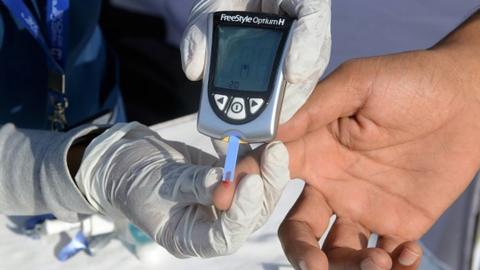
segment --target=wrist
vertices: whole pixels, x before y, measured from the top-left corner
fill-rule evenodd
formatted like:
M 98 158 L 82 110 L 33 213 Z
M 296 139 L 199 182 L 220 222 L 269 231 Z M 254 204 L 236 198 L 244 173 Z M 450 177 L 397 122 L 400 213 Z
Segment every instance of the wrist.
M 100 128 L 89 133 L 81 137 L 76 139 L 68 150 L 67 155 L 67 163 L 70 173 L 73 179 L 77 173 L 81 163 L 85 150 L 90 142 L 96 137 L 102 133 L 107 129 L 104 128 Z
M 455 76 L 462 85 L 459 89 L 461 88 L 465 89 L 467 95 L 472 102 L 471 106 L 472 110 L 469 114 L 475 116 L 480 115 L 480 52 L 478 49 L 480 46 L 480 11 L 477 11 L 467 20 L 451 33 L 432 48 L 431 51 L 448 59 L 448 63 L 451 64 L 451 69 Z M 472 127 L 477 139 L 477 147 L 476 151 L 477 169 L 480 169 L 480 122 L 477 117 L 473 117 L 472 122 Z
M 443 39 L 433 46 L 430 51 L 446 60 L 450 67 L 451 72 L 463 83 L 467 83 L 470 93 L 472 93 L 475 100 L 480 104 L 480 76 L 478 76 L 480 68 L 480 50 L 477 49 L 480 47 L 480 11 L 477 11 L 469 18 Z
M 447 49 L 451 47 L 462 48 L 462 50 L 472 53 L 478 53 L 477 47 L 480 43 L 480 10 L 474 13 L 466 20 L 431 48 L 433 49 Z

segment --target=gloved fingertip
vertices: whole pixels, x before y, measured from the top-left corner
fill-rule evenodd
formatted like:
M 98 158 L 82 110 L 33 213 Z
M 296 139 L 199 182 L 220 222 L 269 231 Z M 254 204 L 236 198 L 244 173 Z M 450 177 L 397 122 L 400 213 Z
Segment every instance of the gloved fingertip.
M 286 81 L 291 84 L 297 84 L 301 83 L 306 80 L 307 76 L 303 73 L 297 72 L 299 71 L 294 68 L 290 68 L 288 64 L 287 66 L 286 64 L 284 73 Z
M 204 34 L 196 25 L 192 25 L 186 32 L 184 36 L 180 45 L 181 56 L 182 64 L 182 68 L 187 78 L 192 81 L 197 81 L 201 79 L 203 74 L 204 65 L 206 50 L 206 42 Z
M 292 84 L 300 84 L 305 82 L 309 80 L 319 80 L 323 72 L 326 67 L 328 61 L 321 61 L 321 57 L 320 53 L 309 53 L 302 50 L 304 52 L 295 52 L 291 51 L 287 57 L 284 72 L 285 77 L 286 81 Z
M 187 78 L 191 81 L 198 81 L 202 79 L 203 73 L 203 65 L 202 68 L 201 68 L 195 64 L 192 64 L 190 63 L 185 66 L 184 71 Z
M 261 193 L 256 191 L 262 188 L 263 184 L 262 183 L 263 181 L 259 174 L 249 174 L 244 177 L 243 177 L 242 181 L 238 184 L 237 189 L 240 192 L 242 192 L 254 194 L 259 194 Z
M 274 164 L 278 166 L 288 166 L 289 160 L 289 154 L 287 149 L 285 145 L 280 141 L 275 141 L 268 144 L 264 153 L 264 159 L 262 163 L 269 164 Z
M 266 148 L 263 154 L 261 164 L 261 170 L 263 178 L 268 189 L 268 194 L 274 194 L 274 197 L 279 196 L 283 190 L 286 186 L 290 179 L 289 160 L 289 155 L 288 151 L 286 147 L 281 141 L 276 141 L 269 144 Z
M 182 38 L 182 40 L 180 44 L 181 62 L 183 71 L 186 72 L 187 68 L 191 62 L 191 57 L 189 47 L 190 49 L 190 42 L 188 33 L 186 33 Z
M 223 174 L 223 169 L 219 167 L 213 167 L 215 168 L 210 168 L 207 172 L 205 177 L 205 181 L 204 185 L 207 187 L 215 186 L 222 178 Z
M 292 84 L 296 84 L 304 82 L 310 79 L 319 79 L 326 67 L 330 58 L 331 42 L 330 23 L 325 20 L 316 21 L 314 14 L 299 20 L 295 25 L 293 31 L 293 36 L 290 45 L 289 51 L 286 58 L 284 71 L 286 80 Z

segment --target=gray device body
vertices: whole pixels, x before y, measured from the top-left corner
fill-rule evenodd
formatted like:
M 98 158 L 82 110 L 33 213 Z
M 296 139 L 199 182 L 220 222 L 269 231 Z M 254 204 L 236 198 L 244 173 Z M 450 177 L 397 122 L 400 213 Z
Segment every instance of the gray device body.
M 216 12 L 209 15 L 208 23 L 206 65 L 205 65 L 200 107 L 198 116 L 197 125 L 199 132 L 216 139 L 222 139 L 228 136 L 234 135 L 247 142 L 252 143 L 266 142 L 271 140 L 275 137 L 286 84 L 283 73 L 285 58 L 288 51 L 292 33 L 293 20 L 288 18 L 274 15 L 243 12 Z M 281 32 L 282 36 L 280 43 L 277 47 L 274 62 L 270 76 L 268 90 L 260 92 L 243 89 L 223 89 L 215 86 L 214 77 L 215 68 L 218 46 L 217 26 L 226 24 L 228 26 L 245 27 L 258 28 Z M 245 25 L 247 21 L 252 24 Z

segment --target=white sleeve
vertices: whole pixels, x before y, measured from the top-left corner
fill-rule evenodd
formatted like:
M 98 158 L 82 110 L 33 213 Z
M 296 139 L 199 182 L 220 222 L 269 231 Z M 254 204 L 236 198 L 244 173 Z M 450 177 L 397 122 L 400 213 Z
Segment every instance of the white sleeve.
M 86 125 L 65 133 L 23 129 L 16 128 L 13 124 L 6 124 L 0 127 L 0 213 L 10 215 L 34 215 L 48 213 L 53 213 L 57 218 L 67 221 L 77 221 L 82 214 L 95 213 L 79 190 L 70 174 L 67 164 L 67 151 L 75 140 L 98 129 L 98 126 Z

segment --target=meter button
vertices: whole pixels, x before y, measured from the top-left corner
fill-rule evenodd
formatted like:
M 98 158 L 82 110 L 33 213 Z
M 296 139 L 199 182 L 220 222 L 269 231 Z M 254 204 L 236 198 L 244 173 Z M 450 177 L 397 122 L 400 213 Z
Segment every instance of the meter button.
M 216 104 L 220 111 L 222 111 L 224 110 L 226 106 L 228 101 L 228 97 L 224 95 L 215 94 L 214 97 L 214 101 L 215 99 Z
M 234 101 L 232 104 L 232 105 L 231 109 L 233 113 L 241 113 L 243 111 L 244 107 L 245 106 L 241 103 L 237 101 Z
M 264 100 L 260 98 L 250 98 L 249 101 L 250 109 L 250 113 L 253 114 L 254 114 L 259 111 L 259 110 L 262 106 L 264 104 Z
M 246 118 L 245 103 L 243 98 L 234 98 L 231 104 L 227 114 L 227 117 L 234 120 L 242 120 Z

